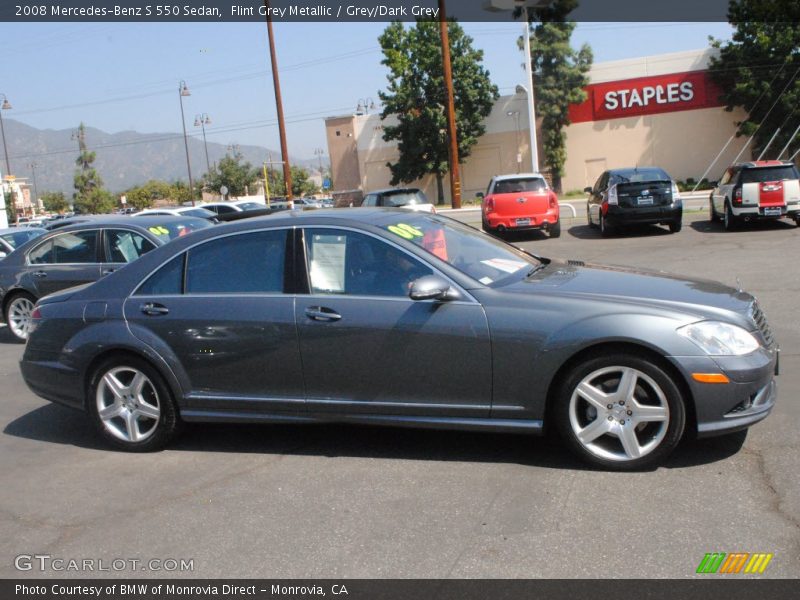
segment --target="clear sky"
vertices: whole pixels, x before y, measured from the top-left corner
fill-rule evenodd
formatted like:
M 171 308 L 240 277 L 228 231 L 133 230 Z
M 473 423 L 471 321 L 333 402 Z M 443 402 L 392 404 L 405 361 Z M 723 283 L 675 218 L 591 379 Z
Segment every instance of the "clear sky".
M 110 132 L 133 130 L 144 133 L 181 131 L 177 88 L 180 80 L 186 80 L 192 95 L 184 99 L 188 132 L 200 136 L 200 130 L 192 126 L 196 113 L 209 113 L 213 123 L 207 128 L 208 141 L 260 145 L 279 149 L 275 107 L 264 23 L 179 24 L 66 23 L 18 24 L 4 23 L 0 25 L 3 67 L 0 87 L 14 107 L 3 115 L 38 128 L 69 129 L 83 123 Z M 325 148 L 323 117 L 353 111 L 361 98 L 378 100 L 377 91 L 386 85 L 386 73 L 376 39 L 386 24 L 279 23 L 274 25 L 290 155 L 313 159 L 315 148 Z M 574 45 L 590 43 L 596 62 L 705 48 L 709 35 L 727 40 L 733 32 L 727 23 L 580 23 L 573 37 Z M 485 64 L 501 93 L 512 93 L 516 84 L 523 82 L 522 57 L 515 44 L 522 27 L 519 23 L 465 23 L 464 27 L 485 54 Z M 11 156 L 22 154 L 23 149 L 10 149 Z

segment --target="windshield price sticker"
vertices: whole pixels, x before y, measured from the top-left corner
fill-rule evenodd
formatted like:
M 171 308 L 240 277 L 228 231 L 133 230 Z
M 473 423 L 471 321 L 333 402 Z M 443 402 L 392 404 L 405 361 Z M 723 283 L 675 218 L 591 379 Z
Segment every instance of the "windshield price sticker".
M 424 233 L 420 229 L 404 223 L 398 223 L 398 224 L 389 226 L 387 229 L 391 232 L 407 240 L 411 240 L 417 237 L 423 237 Z

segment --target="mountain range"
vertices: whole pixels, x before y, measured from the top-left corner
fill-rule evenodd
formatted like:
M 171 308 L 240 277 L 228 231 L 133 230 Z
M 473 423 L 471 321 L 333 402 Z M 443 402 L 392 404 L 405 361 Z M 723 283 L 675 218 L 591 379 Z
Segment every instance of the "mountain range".
M 185 148 L 182 134 L 170 133 L 156 133 L 144 134 L 133 131 L 109 133 L 87 126 L 84 131 L 88 149 L 96 152 L 95 167 L 109 190 L 118 193 L 152 179 L 168 181 L 188 181 Z M 34 172 L 36 189 L 40 197 L 45 191 L 63 191 L 70 197 L 73 190 L 73 178 L 79 145 L 73 135 L 77 129 L 38 129 L 11 119 L 4 119 L 5 137 L 11 163 L 11 174 L 33 184 Z M 207 170 L 203 138 L 188 137 L 188 143 L 193 178 L 197 181 Z M 245 160 L 255 165 L 260 165 L 271 155 L 273 161 L 280 161 L 280 152 L 260 146 L 237 145 L 236 150 L 242 154 Z M 208 142 L 209 160 L 211 164 L 233 151 L 228 145 Z M 303 159 L 290 156 L 291 164 L 307 168 L 312 173 L 319 173 L 319 158 Z M 6 176 L 6 164 L 0 158 L 0 172 Z M 329 160 L 327 156 L 322 156 L 323 167 L 327 167 Z

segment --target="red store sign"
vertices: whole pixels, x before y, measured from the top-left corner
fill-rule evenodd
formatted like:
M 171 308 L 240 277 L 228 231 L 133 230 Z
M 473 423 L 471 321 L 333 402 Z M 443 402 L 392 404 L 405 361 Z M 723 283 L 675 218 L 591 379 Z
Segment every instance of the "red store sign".
M 588 95 L 587 100 L 580 104 L 570 106 L 569 115 L 573 123 L 611 119 L 713 107 L 725 105 L 719 100 L 720 89 L 709 79 L 707 71 L 695 71 L 689 72 L 593 84 L 584 88 Z

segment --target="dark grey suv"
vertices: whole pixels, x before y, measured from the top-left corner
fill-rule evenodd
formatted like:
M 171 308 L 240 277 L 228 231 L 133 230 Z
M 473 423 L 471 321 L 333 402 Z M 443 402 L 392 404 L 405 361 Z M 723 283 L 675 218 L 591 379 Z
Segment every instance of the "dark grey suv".
M 556 426 L 572 449 L 585 460 L 607 468 L 632 469 L 660 463 L 684 435 L 716 435 L 743 429 L 766 417 L 774 405 L 778 349 L 761 310 L 751 295 L 713 282 L 535 257 L 447 217 L 398 209 L 294 211 L 222 225 L 174 241 L 90 286 L 42 298 L 33 314 L 33 328 L 20 366 L 26 383 L 40 396 L 87 412 L 107 441 L 129 451 L 151 450 L 166 445 L 182 421 L 296 422 L 342 422 L 535 433 Z

